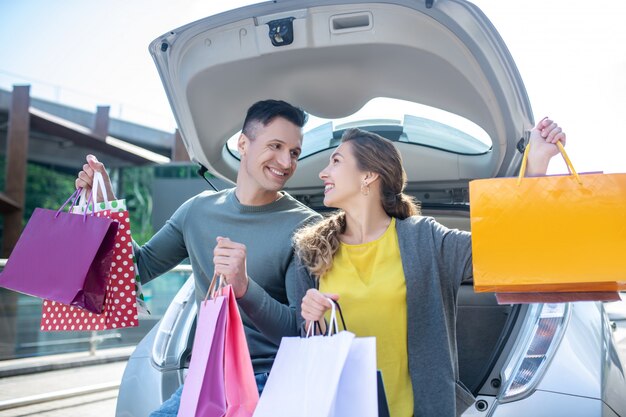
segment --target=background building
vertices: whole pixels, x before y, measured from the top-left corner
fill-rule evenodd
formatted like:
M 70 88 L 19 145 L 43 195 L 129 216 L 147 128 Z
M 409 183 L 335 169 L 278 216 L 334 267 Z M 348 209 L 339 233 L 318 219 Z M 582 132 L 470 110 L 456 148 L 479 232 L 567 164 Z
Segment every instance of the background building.
M 94 113 L 31 97 L 29 85 L 14 86 L 13 91 L 0 90 L 0 249 L 0 259 L 8 258 L 25 224 L 36 207 L 58 208 L 74 190 L 74 181 L 88 154 L 94 154 L 107 166 L 118 198 L 125 198 L 131 214 L 131 226 L 134 238 L 140 243 L 146 242 L 184 200 L 211 187 L 195 173 L 196 167 L 189 162 L 186 152 L 177 132 L 167 132 L 109 117 L 109 106 L 98 106 Z M 146 295 L 154 316 L 143 321 L 140 328 L 99 334 L 89 334 L 74 332 L 44 333 L 39 330 L 41 300 L 0 288 L 0 359 L 43 354 L 62 351 L 85 350 L 95 336 L 102 343 L 116 346 L 136 343 L 160 317 L 174 294 L 190 273 L 171 273 L 167 279 L 157 280 L 146 286 Z M 213 180 L 221 189 L 226 184 Z

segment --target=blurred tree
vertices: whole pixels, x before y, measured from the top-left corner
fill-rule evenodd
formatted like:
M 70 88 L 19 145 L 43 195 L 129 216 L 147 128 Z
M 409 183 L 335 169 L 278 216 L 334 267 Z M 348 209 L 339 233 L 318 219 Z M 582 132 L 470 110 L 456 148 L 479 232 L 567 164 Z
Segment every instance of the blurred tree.
M 24 226 L 30 218 L 35 208 L 58 209 L 74 191 L 75 174 L 70 174 L 54 168 L 28 162 L 27 167 L 26 198 L 23 222 Z M 151 188 L 155 170 L 151 167 L 132 167 L 121 170 L 123 185 L 122 195 L 118 195 L 118 198 L 125 198 L 130 216 L 133 239 L 140 245 L 148 241 L 154 233 L 151 223 L 152 206 Z M 5 180 L 5 159 L 0 157 L 0 190 L 4 190 Z
M 72 175 L 61 173 L 52 169 L 31 163 L 27 165 L 27 172 L 25 208 L 23 223 L 25 224 L 37 207 L 52 209 L 57 209 L 71 196 L 75 189 L 74 181 L 76 177 Z
M 150 167 L 131 167 L 122 169 L 120 174 L 122 178 L 122 194 L 117 197 L 126 199 L 127 207 L 129 212 L 133 239 L 140 245 L 144 244 L 151 238 L 154 233 L 151 220 L 152 214 L 153 201 L 151 191 L 154 175 L 154 168 Z

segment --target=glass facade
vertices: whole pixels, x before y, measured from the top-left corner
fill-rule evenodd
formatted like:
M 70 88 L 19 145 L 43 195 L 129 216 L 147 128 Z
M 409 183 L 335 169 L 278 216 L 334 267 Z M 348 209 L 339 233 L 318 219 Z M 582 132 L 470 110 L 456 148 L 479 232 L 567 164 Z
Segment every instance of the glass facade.
M 162 316 L 179 289 L 184 283 L 191 273 L 186 270 L 180 272 L 175 269 L 143 286 L 145 300 L 151 315 L 146 318 L 140 317 L 139 327 L 100 331 L 72 331 L 44 332 L 40 330 L 40 322 L 43 300 L 4 289 L 0 289 L 0 298 L 7 298 L 16 299 L 16 309 L 0 309 L 0 323 L 4 323 L 0 329 L 0 338 L 2 345 L 0 352 L 0 360 L 71 352 L 88 351 L 94 347 L 98 349 L 115 347 L 134 346 L 149 332 Z

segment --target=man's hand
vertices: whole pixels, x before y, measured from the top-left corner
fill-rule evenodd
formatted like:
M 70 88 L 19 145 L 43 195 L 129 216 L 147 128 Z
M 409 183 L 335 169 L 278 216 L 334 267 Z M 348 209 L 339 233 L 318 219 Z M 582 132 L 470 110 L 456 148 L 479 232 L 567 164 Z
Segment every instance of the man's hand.
M 217 237 L 217 244 L 214 250 L 214 258 L 213 258 L 215 273 L 223 276 L 228 284 L 232 285 L 233 290 L 236 298 L 240 298 L 244 296 L 248 289 L 249 277 L 247 276 L 246 261 L 246 246 L 240 243 L 234 242 L 225 237 Z
M 94 172 L 100 172 L 103 177 L 107 193 L 110 201 L 117 200 L 113 192 L 110 179 L 104 165 L 100 162 L 99 162 L 95 156 L 90 154 L 86 158 L 87 163 L 83 165 L 83 169 L 78 174 L 75 184 L 76 188 L 84 188 L 87 193 L 90 194 L 93 184 Z M 100 189 L 96 197 L 96 201 L 103 201 L 103 195 Z
M 530 146 L 526 176 L 538 176 L 545 175 L 551 158 L 559 153 L 556 142 L 560 141 L 564 146 L 566 142 L 566 135 L 558 125 L 547 117 L 543 119 L 532 129 L 529 142 Z

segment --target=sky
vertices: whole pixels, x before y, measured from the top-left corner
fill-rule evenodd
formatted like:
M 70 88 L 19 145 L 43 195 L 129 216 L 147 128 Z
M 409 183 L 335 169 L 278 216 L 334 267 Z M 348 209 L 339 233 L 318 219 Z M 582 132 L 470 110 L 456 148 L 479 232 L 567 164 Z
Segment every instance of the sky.
M 0 0 L 0 40 L 3 46 L 0 56 L 0 88 L 10 89 L 13 84 L 31 84 L 31 97 L 49 99 L 95 112 L 96 105 L 111 105 L 110 116 L 132 121 L 169 131 L 174 131 L 175 123 L 157 71 L 147 49 L 149 43 L 160 35 L 188 23 L 225 10 L 250 3 L 243 0 L 214 1 L 186 0 Z M 536 121 L 548 115 L 567 132 L 568 153 L 578 171 L 626 172 L 626 0 L 606 0 L 599 2 L 576 0 L 475 0 L 503 37 L 517 65 L 528 92 Z M 548 172 L 565 172 L 565 165 L 555 157 Z

